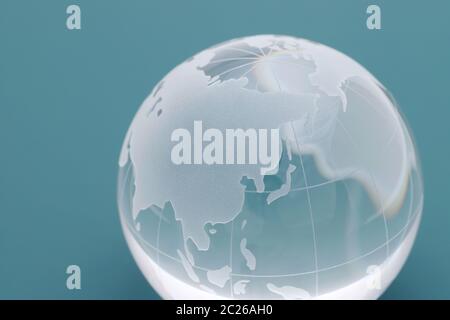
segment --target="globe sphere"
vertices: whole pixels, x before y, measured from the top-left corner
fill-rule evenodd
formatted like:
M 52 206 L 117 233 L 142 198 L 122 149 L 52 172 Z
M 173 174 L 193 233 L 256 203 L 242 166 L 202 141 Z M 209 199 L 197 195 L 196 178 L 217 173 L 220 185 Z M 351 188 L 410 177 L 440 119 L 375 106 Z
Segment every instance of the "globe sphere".
M 204 50 L 177 66 L 160 81 L 140 107 L 127 132 L 119 160 L 118 203 L 123 230 L 130 249 L 139 267 L 149 282 L 162 297 L 168 299 L 370 299 L 379 297 L 400 271 L 412 247 L 419 225 L 423 204 L 423 188 L 418 158 L 411 134 L 393 98 L 377 79 L 351 58 L 329 47 L 307 40 L 285 36 L 261 35 L 232 40 Z

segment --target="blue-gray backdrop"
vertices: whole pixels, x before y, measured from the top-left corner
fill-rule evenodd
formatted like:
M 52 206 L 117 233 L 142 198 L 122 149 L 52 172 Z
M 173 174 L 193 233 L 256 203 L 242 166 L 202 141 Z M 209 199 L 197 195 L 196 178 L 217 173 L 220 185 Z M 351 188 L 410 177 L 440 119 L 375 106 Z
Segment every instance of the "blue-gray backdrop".
M 381 1 L 255 0 L 219 1 L 203 0 L 173 1 L 42 0 L 38 1 L 2 0 L 0 4 L 0 298 L 86 298 L 159 298 L 142 277 L 131 256 L 121 233 L 116 205 L 117 158 L 125 132 L 136 110 L 158 80 L 177 64 L 202 49 L 231 38 L 264 33 L 284 34 L 308 38 L 328 45 L 346 53 L 364 65 L 393 92 L 413 129 L 421 156 L 426 189 L 423 221 L 413 252 L 401 273 L 383 297 L 387 299 L 430 298 L 450 298 L 450 213 L 448 207 L 450 199 L 450 124 L 449 88 L 450 84 L 450 1 Z M 380 4 L 382 11 L 382 31 L 369 31 L 366 27 L 366 8 L 371 3 Z M 66 27 L 66 6 L 77 3 L 82 9 L 82 31 L 69 31 Z M 75 263 L 82 268 L 82 290 L 67 291 L 65 268 Z

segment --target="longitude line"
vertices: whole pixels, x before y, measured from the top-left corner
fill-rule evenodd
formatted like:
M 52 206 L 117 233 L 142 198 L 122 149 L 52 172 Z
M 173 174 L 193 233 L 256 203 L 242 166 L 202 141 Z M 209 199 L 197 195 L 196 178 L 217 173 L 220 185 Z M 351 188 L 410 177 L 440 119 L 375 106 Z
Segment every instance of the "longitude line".
M 316 235 L 315 224 L 313 214 L 310 194 L 309 189 L 306 190 L 309 209 L 311 224 L 313 236 L 314 260 L 315 268 L 315 296 L 319 295 L 318 294 L 319 281 L 318 266 L 318 259 L 317 248 Z M 302 158 L 300 147 L 292 121 L 290 123 L 299 154 L 300 161 L 305 182 L 306 187 L 308 187 L 308 183 L 306 174 L 303 162 L 303 156 Z

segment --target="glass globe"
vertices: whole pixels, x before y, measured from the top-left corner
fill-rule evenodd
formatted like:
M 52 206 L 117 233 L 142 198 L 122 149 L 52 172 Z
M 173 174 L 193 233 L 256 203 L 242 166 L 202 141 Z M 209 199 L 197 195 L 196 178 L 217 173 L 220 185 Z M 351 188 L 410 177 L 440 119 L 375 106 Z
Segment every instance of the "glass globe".
M 284 36 L 262 35 L 228 41 L 203 51 L 179 65 L 164 77 L 140 107 L 128 130 L 119 160 L 118 201 L 121 221 L 127 242 L 138 265 L 149 282 L 164 299 L 367 299 L 379 297 L 399 272 L 411 249 L 419 225 L 423 204 L 423 188 L 418 160 L 412 137 L 391 95 L 367 70 L 347 56 L 329 47 L 306 40 Z

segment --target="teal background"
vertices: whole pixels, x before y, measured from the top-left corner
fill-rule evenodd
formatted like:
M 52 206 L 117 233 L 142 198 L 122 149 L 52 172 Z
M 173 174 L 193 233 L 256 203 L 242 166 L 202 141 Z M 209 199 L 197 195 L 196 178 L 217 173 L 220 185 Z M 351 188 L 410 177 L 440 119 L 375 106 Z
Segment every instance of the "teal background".
M 159 298 L 140 273 L 128 250 L 120 228 L 116 204 L 116 185 L 118 155 L 125 133 L 136 110 L 155 84 L 173 67 L 198 51 L 229 38 L 266 33 L 293 35 L 318 41 L 346 53 L 367 67 L 396 97 L 414 133 L 421 156 L 425 187 L 425 205 L 422 223 L 414 249 L 402 272 L 384 295 L 383 299 L 450 299 L 450 217 L 448 208 L 450 165 L 449 87 L 450 83 L 450 1 L 361 1 L 240 0 L 234 1 L 188 0 L 157 0 L 83 1 L 43 0 L 37 1 L 1 0 L 0 8 L 0 299 L 136 299 Z M 369 31 L 366 27 L 366 7 L 373 2 L 382 8 L 382 31 Z M 82 31 L 66 30 L 66 6 L 77 3 L 82 9 Z M 67 291 L 65 268 L 71 264 L 80 265 L 82 272 L 82 290 Z

